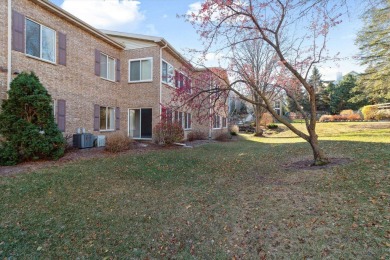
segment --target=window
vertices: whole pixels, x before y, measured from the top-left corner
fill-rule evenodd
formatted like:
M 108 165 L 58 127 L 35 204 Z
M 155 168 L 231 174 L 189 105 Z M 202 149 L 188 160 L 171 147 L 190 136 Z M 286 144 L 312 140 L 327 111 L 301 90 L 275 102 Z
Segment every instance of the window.
M 137 82 L 152 81 L 152 58 L 147 58 L 145 59 L 129 60 L 129 82 Z
M 177 77 L 179 77 L 175 80 L 177 80 L 176 83 L 176 87 L 179 88 L 183 88 L 185 84 L 185 78 L 186 78 L 182 73 L 178 72 L 177 73 Z
M 278 115 L 281 115 L 281 102 L 279 101 L 275 101 L 274 104 L 274 109 Z
M 223 117 L 222 120 L 222 128 L 226 128 L 227 126 L 227 118 Z
M 100 55 L 100 76 L 105 79 L 107 79 L 113 81 L 115 80 L 115 59 L 108 56 L 102 53 Z
M 170 64 L 164 61 L 162 61 L 162 82 L 163 82 L 169 85 L 173 86 L 174 82 L 174 67 Z
M 214 115 L 213 126 L 213 128 L 218 129 L 216 128 L 221 128 L 220 116 L 218 115 Z
M 44 26 L 32 21 L 33 20 L 26 19 L 26 54 L 35 57 L 48 61 L 55 63 L 56 61 L 56 32 L 48 27 Z
M 101 105 L 100 110 L 100 130 L 115 130 L 115 109 L 111 107 L 102 107 Z
M 185 88 L 186 92 L 191 93 L 191 80 L 187 76 L 182 73 L 178 71 L 176 71 L 175 87 L 178 88 Z
M 173 120 L 172 115 L 173 117 L 172 110 L 173 109 L 163 107 L 161 110 L 161 120 L 166 123 L 172 123 Z
M 191 114 L 189 113 L 184 113 L 184 129 L 191 129 L 192 125 L 191 118 Z
M 184 128 L 182 129 L 187 129 L 185 130 L 191 129 L 192 125 L 192 121 L 191 123 L 192 117 L 190 113 L 187 113 L 175 111 L 173 119 L 173 122 L 178 124 Z
M 183 125 L 184 119 L 183 121 L 184 118 L 183 117 L 184 113 L 183 112 L 179 112 L 178 115 L 178 121 L 177 121 L 182 127 Z

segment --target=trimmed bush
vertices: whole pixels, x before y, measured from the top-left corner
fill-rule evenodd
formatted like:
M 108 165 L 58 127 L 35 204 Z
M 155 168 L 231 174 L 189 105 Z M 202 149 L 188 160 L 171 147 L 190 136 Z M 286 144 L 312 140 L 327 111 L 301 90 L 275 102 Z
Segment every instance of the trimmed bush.
M 219 132 L 221 133 L 217 133 L 214 139 L 218 141 L 227 141 L 231 139 L 231 135 L 227 132 Z
M 204 132 L 199 130 L 195 130 L 188 133 L 187 138 L 188 141 L 203 140 L 204 140 L 208 139 L 207 135 L 208 134 Z
M 264 112 L 261 118 L 260 125 L 261 125 L 265 126 L 270 124 L 274 122 L 273 116 L 268 112 L 265 113 Z
M 162 145 L 170 145 L 176 142 L 180 142 L 183 141 L 184 137 L 184 131 L 181 125 L 177 123 L 165 122 L 160 122 L 155 126 L 153 130 L 154 134 L 154 139 L 155 143 Z
M 0 134 L 5 139 L 0 147 L 0 165 L 13 165 L 23 161 L 43 159 L 57 159 L 64 155 L 65 141 L 54 120 L 51 96 L 40 82 L 37 76 L 33 73 L 29 74 L 23 72 L 14 79 L 11 83 L 11 88 L 8 93 L 10 97 L 2 103 L 0 117 Z
M 274 124 L 268 124 L 267 127 L 269 129 L 277 129 L 278 127 L 278 125 Z
M 349 110 L 342 110 L 340 113 L 341 116 L 345 116 L 348 117 L 350 115 L 354 114 L 354 111 L 351 109 L 347 109 Z
M 322 115 L 319 120 L 319 122 L 333 122 L 334 120 L 333 116 L 331 115 Z
M 333 115 L 334 122 L 335 121 L 346 121 L 347 120 L 347 116 L 341 115 Z
M 364 120 L 375 120 L 376 118 L 376 114 L 378 110 L 379 109 L 375 106 L 369 105 L 368 106 L 364 106 L 362 109 L 362 113 L 364 117 Z
M 347 116 L 347 119 L 351 121 L 356 121 L 361 120 L 361 118 L 360 114 L 351 114 Z
M 390 109 L 380 109 L 382 110 L 378 110 L 375 114 L 375 119 L 380 120 L 390 120 Z
M 106 143 L 105 150 L 106 150 L 112 153 L 116 153 L 124 151 L 129 149 L 130 147 L 131 141 L 132 143 L 131 139 L 122 132 L 115 132 L 106 137 Z
M 239 131 L 239 127 L 236 125 L 232 125 L 230 128 L 230 134 L 234 136 L 238 135 Z
M 352 121 L 361 120 L 361 118 L 360 114 L 349 114 L 345 113 L 344 115 L 324 115 L 320 117 L 319 122 L 326 122 L 343 121 Z

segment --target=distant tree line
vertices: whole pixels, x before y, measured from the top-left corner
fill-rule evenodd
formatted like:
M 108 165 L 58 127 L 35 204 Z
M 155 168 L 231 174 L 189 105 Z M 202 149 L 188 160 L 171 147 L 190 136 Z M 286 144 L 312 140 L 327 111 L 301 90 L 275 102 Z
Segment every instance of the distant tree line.
M 376 104 L 382 102 L 390 102 L 390 99 L 379 98 L 376 90 L 370 87 L 371 90 L 367 89 L 367 84 L 365 84 L 365 74 L 361 75 L 349 74 L 345 75 L 340 82 L 336 83 L 331 82 L 326 84 L 321 79 L 322 76 L 319 71 L 318 68 L 314 67 L 311 75 L 309 81 L 316 89 L 316 105 L 318 111 L 333 114 L 337 114 L 346 109 L 358 110 L 364 106 L 370 104 Z M 300 96 L 302 106 L 304 111 L 308 111 L 310 103 L 308 97 L 302 92 Z M 295 102 L 288 98 L 287 101 L 287 110 L 294 112 L 298 111 Z M 365 91 L 372 91 L 371 95 L 367 95 Z

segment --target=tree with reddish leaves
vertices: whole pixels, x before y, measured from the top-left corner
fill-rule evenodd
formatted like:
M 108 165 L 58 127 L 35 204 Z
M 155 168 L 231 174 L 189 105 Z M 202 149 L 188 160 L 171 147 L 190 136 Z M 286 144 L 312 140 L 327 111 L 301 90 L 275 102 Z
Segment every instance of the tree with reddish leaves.
M 229 76 L 224 78 L 209 71 L 225 83 L 224 88 L 216 88 L 203 89 L 197 93 L 193 93 L 191 97 L 187 97 L 193 108 L 199 107 L 199 103 L 195 102 L 197 94 L 205 100 L 207 96 L 212 99 L 220 97 L 219 92 L 233 92 L 242 99 L 252 104 L 263 108 L 271 113 L 277 120 L 285 125 L 296 134 L 308 142 L 312 148 L 314 160 L 313 165 L 323 165 L 330 162 L 319 144 L 316 129 L 316 115 L 315 88 L 309 82 L 308 75 L 314 65 L 335 58 L 328 56 L 326 48 L 327 37 L 330 29 L 340 23 L 341 10 L 344 6 L 344 1 L 320 0 L 311 1 L 305 0 L 205 0 L 198 11 L 185 15 L 186 20 L 196 28 L 204 44 L 203 55 L 213 52 L 225 57 L 228 65 L 224 68 Z M 304 116 L 307 132 L 301 131 L 274 110 L 272 99 L 265 93 L 269 93 L 270 89 L 283 92 L 296 103 L 298 109 Z M 243 44 L 256 42 L 263 45 L 275 54 L 272 64 L 272 72 L 264 80 L 267 72 L 266 68 L 258 70 L 253 65 L 242 60 L 236 54 Z M 303 111 L 298 94 L 303 91 L 310 101 L 310 108 L 308 112 Z M 258 86 L 266 86 L 266 91 L 262 91 Z M 255 93 L 252 97 L 246 93 Z M 224 94 L 225 98 L 229 94 Z

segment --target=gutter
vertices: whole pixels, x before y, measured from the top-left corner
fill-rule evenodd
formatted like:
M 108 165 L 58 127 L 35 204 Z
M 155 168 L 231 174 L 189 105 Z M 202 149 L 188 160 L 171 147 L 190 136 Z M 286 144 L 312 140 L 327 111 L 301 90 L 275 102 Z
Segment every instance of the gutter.
M 8 47 L 7 70 L 7 100 L 8 98 L 8 91 L 10 90 L 10 86 L 12 78 L 11 76 L 12 64 L 12 46 L 11 48 L 12 42 L 11 38 L 12 36 L 12 27 L 11 29 L 12 23 L 12 0 L 8 0 Z
M 86 23 L 80 19 L 61 8 L 57 6 L 49 1 L 45 0 L 33 0 L 31 1 L 35 3 L 58 16 L 65 19 L 70 22 L 74 24 L 84 30 L 112 45 L 122 50 L 126 47 L 122 44 L 117 42 L 109 37 L 105 34 L 101 32 L 97 29 Z
M 160 65 L 159 63 L 160 71 L 160 76 L 159 83 L 160 81 L 159 92 L 159 109 L 160 121 L 162 118 L 161 119 L 162 109 L 162 50 L 168 46 L 167 42 L 165 45 L 166 46 L 160 47 Z
M 211 102 L 212 102 L 211 98 L 211 94 L 209 94 L 209 107 L 210 105 L 209 112 L 209 140 L 213 139 L 212 138 L 213 121 L 214 116 L 214 114 L 212 118 L 212 113 Z M 210 77 L 209 87 L 209 91 L 211 91 L 212 87 L 212 81 Z

